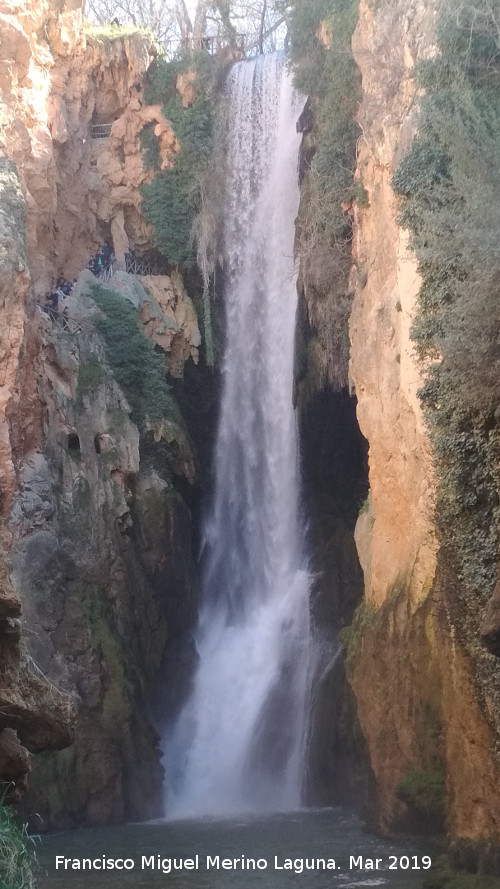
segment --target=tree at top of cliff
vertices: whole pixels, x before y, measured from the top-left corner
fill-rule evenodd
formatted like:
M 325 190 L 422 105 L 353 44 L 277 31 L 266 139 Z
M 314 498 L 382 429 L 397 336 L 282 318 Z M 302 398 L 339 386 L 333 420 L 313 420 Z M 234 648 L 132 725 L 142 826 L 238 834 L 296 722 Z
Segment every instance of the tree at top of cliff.
M 101 24 L 118 20 L 122 25 L 129 24 L 147 27 L 155 34 L 161 45 L 168 48 L 172 45 L 187 46 L 192 40 L 195 45 L 200 45 L 203 38 L 210 35 L 222 38 L 230 45 L 239 45 L 239 35 L 245 35 L 247 49 L 260 51 L 276 49 L 277 34 L 283 39 L 284 33 L 279 31 L 286 18 L 286 4 L 281 0 L 190 0 L 171 0 L 167 3 L 162 0 L 87 0 L 86 13 L 89 19 Z

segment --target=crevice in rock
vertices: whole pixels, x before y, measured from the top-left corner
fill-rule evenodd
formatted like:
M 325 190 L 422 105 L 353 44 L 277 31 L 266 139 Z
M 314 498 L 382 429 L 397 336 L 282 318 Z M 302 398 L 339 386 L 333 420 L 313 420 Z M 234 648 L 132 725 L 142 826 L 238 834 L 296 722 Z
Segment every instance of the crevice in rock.
M 342 651 L 338 641 L 339 631 L 351 622 L 355 610 L 363 595 L 363 578 L 354 540 L 354 530 L 359 511 L 368 494 L 367 443 L 359 429 L 356 416 L 356 401 L 346 390 L 325 389 L 314 394 L 300 412 L 302 473 L 304 510 L 307 522 L 311 571 L 314 577 L 312 593 L 312 613 L 321 647 L 320 677 L 316 687 L 312 710 L 306 790 L 308 803 L 316 805 L 338 803 L 368 805 L 371 783 L 364 750 L 364 742 L 357 722 L 355 701 L 346 680 Z

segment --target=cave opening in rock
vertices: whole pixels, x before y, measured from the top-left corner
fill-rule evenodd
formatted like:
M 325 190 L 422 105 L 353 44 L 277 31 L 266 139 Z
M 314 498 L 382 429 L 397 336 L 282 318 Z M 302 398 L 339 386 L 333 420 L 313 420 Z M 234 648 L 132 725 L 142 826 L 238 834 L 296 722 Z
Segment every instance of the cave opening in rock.
M 74 453 L 79 453 L 81 450 L 80 440 L 78 434 L 75 432 L 70 432 L 67 437 L 67 451 Z

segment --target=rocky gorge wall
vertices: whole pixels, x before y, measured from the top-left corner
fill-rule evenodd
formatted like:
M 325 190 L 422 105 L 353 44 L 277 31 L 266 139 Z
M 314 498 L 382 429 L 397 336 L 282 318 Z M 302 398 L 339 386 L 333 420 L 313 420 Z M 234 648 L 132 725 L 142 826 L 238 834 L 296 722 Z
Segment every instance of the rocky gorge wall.
M 33 310 L 27 312 L 29 279 L 26 261 L 23 218 L 24 203 L 15 168 L 10 159 L 2 158 L 0 164 L 0 263 L 1 269 L 0 302 L 3 321 L 1 334 L 2 374 L 0 389 L 1 411 L 0 415 L 1 467 L 0 477 L 1 509 L 2 582 L 0 596 L 1 686 L 0 749 L 0 767 L 2 778 L 10 783 L 9 795 L 16 800 L 26 788 L 26 776 L 29 770 L 28 750 L 35 752 L 48 748 L 60 748 L 69 745 L 73 738 L 75 711 L 70 697 L 46 680 L 27 650 L 21 620 L 22 598 L 10 580 L 8 555 L 13 538 L 7 523 L 17 483 L 17 472 L 24 458 L 37 443 L 41 428 L 41 411 L 37 396 L 36 371 L 36 326 L 33 322 Z
M 355 536 L 365 582 L 364 598 L 346 638 L 348 677 L 356 698 L 358 714 L 378 792 L 378 822 L 385 830 L 420 827 L 434 830 L 442 823 L 452 837 L 500 842 L 498 708 L 494 698 L 479 685 L 478 669 L 498 675 L 496 659 L 481 649 L 477 633 L 476 660 L 462 643 L 452 616 L 457 577 L 440 548 L 434 521 L 434 487 L 431 453 L 417 394 L 423 378 L 409 334 L 420 284 L 415 259 L 408 248 L 407 233 L 397 226 L 398 206 L 389 181 L 415 130 L 418 93 L 414 75 L 416 61 L 433 53 L 435 5 L 405 0 L 390 4 L 373 4 L 361 0 L 359 20 L 353 39 L 353 52 L 363 80 L 357 174 L 367 192 L 369 208 L 356 208 L 353 247 L 358 281 L 350 321 L 351 356 L 350 371 L 358 402 L 357 415 L 361 431 L 369 443 L 369 499 L 357 522 Z
M 168 151 L 175 148 L 175 138 L 159 107 L 145 105 L 142 93 L 144 75 L 157 50 L 148 33 L 137 31 L 127 34 L 84 30 L 81 1 L 57 4 L 42 0 L 30 4 L 2 2 L 0 9 L 2 32 L 0 78 L 0 148 L 16 163 L 26 204 L 26 230 L 28 262 L 36 295 L 45 295 L 60 274 L 73 279 L 105 240 L 112 241 L 119 261 L 129 248 L 150 246 L 150 232 L 140 212 L 139 186 L 151 177 L 142 166 L 139 133 L 146 124 L 153 124 L 159 144 L 160 164 L 168 164 Z M 96 124 L 112 128 L 108 138 L 94 138 Z
M 46 753 L 36 758 L 22 810 L 28 818 L 37 811 L 45 828 L 153 817 L 162 813 L 162 770 L 159 763 L 158 740 L 148 708 L 168 643 L 188 634 L 196 614 L 196 573 L 192 558 L 191 514 L 169 475 L 165 475 L 161 443 L 142 434 L 130 417 L 131 409 L 107 362 L 105 348 L 93 322 L 97 310 L 91 295 L 96 282 L 90 272 L 84 272 L 68 301 L 72 328 L 64 331 L 40 312 L 40 373 L 38 394 L 44 413 L 43 447 L 27 455 L 19 471 L 19 485 L 10 516 L 12 580 L 23 601 L 23 625 L 27 628 L 29 652 L 43 674 L 70 694 L 78 711 L 74 744 L 60 754 Z M 173 452 L 171 471 L 193 486 L 197 473 L 189 442 L 183 429 L 172 423 L 160 432 Z M 166 327 L 166 320 L 151 294 L 144 291 L 136 279 L 121 272 L 110 286 L 137 309 L 140 297 L 156 319 L 156 327 Z M 179 329 L 171 306 L 170 342 Z M 164 291 L 169 289 L 170 279 L 162 278 Z
M 151 247 L 151 234 L 140 213 L 139 186 L 151 176 L 142 166 L 139 132 L 146 124 L 153 125 L 163 165 L 176 141 L 158 106 L 145 106 L 142 96 L 143 77 L 156 51 L 145 33 L 94 35 L 83 31 L 81 4 L 42 4 L 3 4 L 0 8 L 0 233 L 2 382 L 0 398 L 2 557 L 5 575 L 1 591 L 2 717 L 0 724 L 0 776 L 13 783 L 13 798 L 21 797 L 31 765 L 27 753 L 67 747 L 61 754 L 43 753 L 33 760 L 29 791 L 21 805 L 27 819 L 38 812 L 37 829 L 150 817 L 162 811 L 162 780 L 157 737 L 149 708 L 168 646 L 171 672 L 181 657 L 187 675 L 192 654 L 188 638 L 195 613 L 196 575 L 192 555 L 192 517 L 187 501 L 199 487 L 200 467 L 186 428 L 180 420 L 146 431 L 131 420 L 131 408 L 108 363 L 104 342 L 96 330 L 97 311 L 89 289 L 99 283 L 86 271 L 65 304 L 70 322 L 53 323 L 35 301 L 53 287 L 58 276 L 75 277 L 104 240 L 113 243 L 119 270 L 126 249 Z M 165 372 L 175 379 L 181 396 L 186 362 L 197 385 L 200 338 L 196 313 L 179 274 L 137 278 L 117 270 L 111 285 L 134 310 L 151 345 L 162 355 Z M 107 125 L 107 138 L 92 139 L 94 125 Z

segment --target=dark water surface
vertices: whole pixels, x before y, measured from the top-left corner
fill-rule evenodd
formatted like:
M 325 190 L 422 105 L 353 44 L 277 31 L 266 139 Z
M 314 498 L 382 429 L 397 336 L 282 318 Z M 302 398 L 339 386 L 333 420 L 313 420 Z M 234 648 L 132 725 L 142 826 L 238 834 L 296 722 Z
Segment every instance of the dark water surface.
M 429 849 L 390 843 L 365 833 L 356 819 L 341 808 L 262 817 L 244 817 L 226 821 L 205 821 L 161 822 L 77 831 L 42 837 L 37 843 L 37 856 L 43 873 L 38 880 L 39 889 L 118 889 L 125 887 L 185 889 L 297 889 L 350 889 L 356 887 L 385 886 L 395 889 L 420 889 L 426 873 L 423 856 L 432 854 Z M 134 862 L 134 870 L 81 870 L 56 868 L 56 855 L 74 859 L 126 858 Z M 142 867 L 142 856 L 164 859 L 165 868 L 169 859 L 194 859 L 197 854 L 199 863 L 198 870 L 182 869 L 165 873 L 150 866 Z M 242 869 L 240 862 L 234 869 L 223 869 L 222 859 L 240 859 L 243 857 L 267 862 L 267 869 Z M 317 859 L 335 859 L 335 869 L 306 869 L 305 858 L 309 863 Z M 281 867 L 287 858 L 295 862 L 294 870 L 276 869 L 275 855 Z M 381 859 L 378 869 L 365 869 L 366 859 Z M 207 866 L 207 857 L 219 857 L 220 867 Z M 363 857 L 363 869 L 349 857 Z M 304 870 L 299 873 L 302 858 Z

